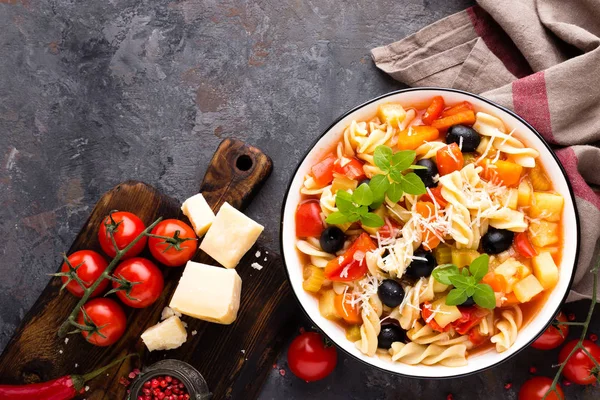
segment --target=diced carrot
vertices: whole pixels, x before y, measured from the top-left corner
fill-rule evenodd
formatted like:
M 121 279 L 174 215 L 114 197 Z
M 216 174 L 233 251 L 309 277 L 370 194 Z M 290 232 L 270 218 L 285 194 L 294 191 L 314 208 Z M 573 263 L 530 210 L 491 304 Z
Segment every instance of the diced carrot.
M 519 304 L 520 304 L 520 302 L 517 298 L 515 294 L 511 292 L 512 293 L 505 294 L 506 301 L 504 299 L 501 305 L 503 307 L 513 306 Z
M 472 104 L 467 101 L 458 104 L 443 111 L 441 115 L 442 117 L 446 117 L 457 114 L 462 112 L 471 110 L 472 112 L 474 109 L 472 105 Z
M 430 251 L 437 247 L 440 243 L 439 237 L 435 235 L 435 233 L 429 229 L 426 230 L 422 243 L 424 249 Z M 418 201 L 416 204 L 416 211 L 424 218 L 429 218 L 434 215 L 435 211 L 435 205 L 431 202 Z
M 452 143 L 437 150 L 436 157 L 436 162 L 440 177 L 462 169 L 464 165 L 464 158 L 462 152 L 459 147 L 456 143 Z
M 490 271 L 483 277 L 482 282 L 491 286 L 494 291 L 499 293 L 507 291 L 508 284 L 505 277 L 499 274 L 497 274 L 492 271 Z
M 504 185 L 510 187 L 517 187 L 519 183 L 523 168 L 521 165 L 511 162 L 502 160 L 498 160 L 493 164 L 490 159 L 485 159 L 480 163 L 483 168 L 481 175 L 485 180 L 492 181 L 497 180 Z
M 347 294 L 336 294 L 334 302 L 335 308 L 338 314 L 347 322 L 351 324 L 357 324 L 362 323 L 362 319 L 360 310 L 358 305 L 352 305 L 346 300 L 351 296 L 348 292 Z
M 324 186 L 329 184 L 333 180 L 334 164 L 337 158 L 334 154 L 330 154 L 324 159 L 318 163 L 311 167 L 311 173 L 316 183 L 320 186 Z
M 445 106 L 443 96 L 435 96 L 426 111 L 422 118 L 423 123 L 430 126 L 432 122 L 440 116 Z
M 413 126 L 407 128 L 399 133 L 398 142 L 397 146 L 401 150 L 415 150 L 426 141 L 433 141 L 439 137 L 439 133 L 438 129 L 427 126 Z
M 445 117 L 436 120 L 432 122 L 431 126 L 441 131 L 446 130 L 452 126 L 460 124 L 465 125 L 471 125 L 475 123 L 475 113 L 471 110 L 467 110 L 469 111 L 464 111 Z
M 431 202 L 435 201 L 441 208 L 445 208 L 448 203 L 443 197 L 441 193 L 442 187 L 438 186 L 433 188 L 429 188 L 428 192 L 422 195 L 421 200 L 422 201 Z M 430 191 L 434 198 L 434 199 L 431 198 L 430 193 Z

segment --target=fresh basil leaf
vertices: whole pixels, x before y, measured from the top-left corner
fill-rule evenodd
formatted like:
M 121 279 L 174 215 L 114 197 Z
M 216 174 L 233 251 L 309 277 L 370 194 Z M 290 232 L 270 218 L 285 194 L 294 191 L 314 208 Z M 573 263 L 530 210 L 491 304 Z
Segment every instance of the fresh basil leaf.
M 338 190 L 336 194 L 336 205 L 339 211 L 345 214 L 352 212 L 356 208 L 352 201 L 352 195 L 347 192 L 342 190 Z
M 360 218 L 361 216 L 357 212 L 353 212 L 348 215 L 347 216 L 348 221 L 354 223 L 352 222 L 356 222 L 361 219 Z
M 369 227 L 375 228 L 383 226 L 385 222 L 380 216 L 374 213 L 367 213 L 366 215 L 362 215 L 360 219 L 362 224 L 363 225 Z
M 449 278 L 452 276 L 460 274 L 458 267 L 452 264 L 445 264 L 437 266 L 432 272 L 432 276 L 433 274 L 435 280 L 445 285 L 451 285 L 452 283 Z
M 328 224 L 336 225 L 340 225 L 345 223 L 348 222 L 348 218 L 341 212 L 339 211 L 331 213 L 325 220 Z
M 467 294 L 466 294 L 465 290 L 456 288 L 450 291 L 446 299 L 446 305 L 453 306 L 459 305 L 464 303 L 468 298 Z
M 389 176 L 392 180 L 393 181 L 397 183 L 401 183 L 403 181 L 404 175 L 402 174 L 402 170 L 392 169 L 389 174 Z
M 362 216 L 366 215 L 369 211 L 369 210 L 368 206 L 362 206 L 358 208 L 355 211 L 358 215 Z
M 474 295 L 475 291 L 475 286 L 470 286 L 466 288 L 465 291 L 467 295 L 468 296 L 470 297 Z
M 470 276 L 470 274 L 468 270 L 468 268 L 464 268 L 464 266 L 461 270 L 461 274 L 466 277 Z
M 469 286 L 473 287 L 478 284 L 477 283 L 476 279 L 472 276 L 468 276 L 467 278 L 468 284 Z
M 402 150 L 404 151 L 399 151 L 393 154 L 391 162 L 393 169 L 400 170 L 398 171 L 403 171 L 409 168 L 414 161 L 416 157 L 416 152 L 413 150 Z
M 419 165 L 412 165 L 408 167 L 408 169 L 415 170 L 420 170 L 427 169 L 427 167 Z
M 489 257 L 487 254 L 483 254 L 474 260 L 473 260 L 469 267 L 469 271 L 478 283 L 487 273 L 489 268 Z
M 352 195 L 353 202 L 359 205 L 366 206 L 370 205 L 373 201 L 373 194 L 368 184 L 364 183 L 356 188 Z
M 389 200 L 395 203 L 397 203 L 402 197 L 403 193 L 402 186 L 398 183 L 392 183 L 387 191 L 387 196 Z
M 469 280 L 468 277 L 465 277 L 461 275 L 454 275 L 449 277 L 449 279 L 452 285 L 453 285 L 457 288 L 466 288 L 470 286 Z
M 402 185 L 402 189 L 407 193 L 414 195 L 418 195 L 426 193 L 426 188 L 423 182 L 419 176 L 412 172 L 411 172 L 403 176 Z
M 385 172 L 389 172 L 391 166 L 391 162 L 393 154 L 392 148 L 382 145 L 380 145 L 375 149 L 374 154 L 374 161 L 375 165 Z
M 496 298 L 492 287 L 487 284 L 479 284 L 475 286 L 475 291 L 473 297 L 476 304 L 483 308 L 491 309 L 495 308 L 496 302 Z
M 336 198 L 346 200 L 351 202 L 352 200 L 352 194 L 348 192 L 345 190 L 338 190 L 336 193 Z
M 382 206 L 383 202 L 384 202 L 384 198 L 378 200 L 373 202 L 370 207 L 371 209 L 375 210 Z
M 386 191 L 387 191 L 390 185 L 389 178 L 385 175 L 379 174 L 374 176 L 370 179 L 369 186 L 373 194 L 374 201 L 384 200 Z

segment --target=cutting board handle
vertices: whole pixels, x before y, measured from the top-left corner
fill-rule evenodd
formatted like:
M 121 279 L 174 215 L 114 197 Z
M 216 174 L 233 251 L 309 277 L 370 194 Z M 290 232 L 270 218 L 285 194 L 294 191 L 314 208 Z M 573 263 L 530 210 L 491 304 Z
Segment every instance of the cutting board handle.
M 272 172 L 272 160 L 260 150 L 241 141 L 236 139 L 227 138 L 221 142 L 208 167 L 200 189 L 208 203 L 212 205 L 213 211 L 217 211 L 223 203 L 227 202 L 237 209 L 245 208 Z

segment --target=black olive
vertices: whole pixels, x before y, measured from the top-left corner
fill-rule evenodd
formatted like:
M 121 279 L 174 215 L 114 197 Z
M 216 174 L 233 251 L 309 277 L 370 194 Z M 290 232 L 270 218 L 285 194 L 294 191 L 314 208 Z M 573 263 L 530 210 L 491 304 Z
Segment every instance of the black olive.
M 429 159 L 422 159 L 417 162 L 416 165 L 422 166 L 427 169 L 417 169 L 413 171 L 417 174 L 421 179 L 426 187 L 434 187 L 438 185 L 434 180 L 434 176 L 438 175 L 438 171 L 437 167 L 435 163 Z
M 333 254 L 342 249 L 344 245 L 345 240 L 345 236 L 342 230 L 337 227 L 333 226 L 325 229 L 322 233 L 320 237 L 320 243 L 321 247 L 325 252 Z
M 474 152 L 480 144 L 481 138 L 479 134 L 472 128 L 467 126 L 461 125 L 452 125 L 449 129 L 446 135 L 446 141 L 448 144 L 455 143 L 461 147 L 463 153 L 468 152 Z M 461 143 L 461 139 L 462 137 L 462 146 Z
M 396 281 L 392 279 L 387 279 L 382 281 L 382 282 L 378 289 L 378 293 L 379 297 L 383 304 L 389 307 L 395 307 L 401 304 L 404 298 L 405 294 L 404 290 L 400 284 Z
M 366 178 L 368 179 L 365 179 L 359 182 L 358 185 L 359 186 L 363 184 L 365 184 L 369 185 L 370 181 L 370 179 Z
M 417 259 L 413 259 L 412 261 L 406 270 L 405 274 L 409 277 L 415 278 L 426 277 L 430 276 L 432 272 L 436 265 L 436 260 L 432 253 L 424 250 L 422 247 L 414 251 L 413 257 L 418 257 Z M 421 258 L 425 258 L 427 260 L 422 260 Z
M 473 298 L 474 297 L 468 297 L 467 300 L 460 305 L 466 307 L 474 306 L 476 304 Z
M 397 342 L 402 342 L 405 340 L 406 336 L 405 332 L 398 326 L 393 324 L 386 324 L 381 327 L 381 330 L 378 336 L 378 347 L 383 349 L 387 349 L 391 348 L 392 343 Z
M 508 249 L 512 245 L 514 236 L 514 232 L 503 229 L 489 228 L 488 232 L 481 238 L 482 247 L 485 252 L 489 254 L 497 254 L 502 252 Z

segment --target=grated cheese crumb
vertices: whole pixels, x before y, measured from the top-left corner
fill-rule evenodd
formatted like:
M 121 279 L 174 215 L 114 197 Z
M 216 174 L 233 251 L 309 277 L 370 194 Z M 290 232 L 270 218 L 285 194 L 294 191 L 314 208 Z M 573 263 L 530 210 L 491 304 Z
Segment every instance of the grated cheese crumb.
M 260 251 L 256 251 L 255 256 L 257 258 L 259 258 L 261 256 L 261 252 Z
M 263 266 L 260 264 L 255 262 L 251 264 L 251 267 L 259 271 L 263 269 Z
M 64 343 L 67 344 L 68 344 L 69 340 L 68 336 L 67 338 L 66 336 Z
M 194 336 L 197 335 L 198 331 L 197 333 L 197 330 L 193 330 L 191 333 L 193 337 Z
M 63 354 L 63 350 L 59 350 L 59 353 L 62 354 Z

